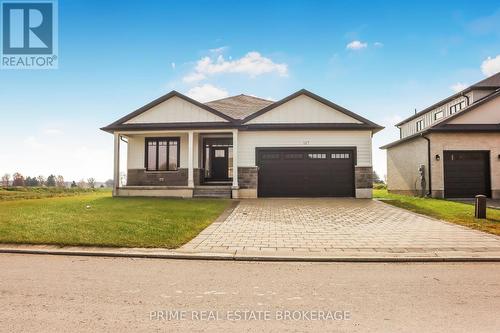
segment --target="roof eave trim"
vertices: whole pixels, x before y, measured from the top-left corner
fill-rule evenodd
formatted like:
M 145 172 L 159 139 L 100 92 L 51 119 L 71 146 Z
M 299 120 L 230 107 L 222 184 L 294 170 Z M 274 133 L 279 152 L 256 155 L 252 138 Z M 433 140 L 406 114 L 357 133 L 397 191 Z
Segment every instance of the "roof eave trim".
M 418 138 L 422 137 L 429 132 L 429 129 L 423 131 L 404 138 L 402 139 L 400 139 L 379 147 L 379 149 L 386 149 L 391 148 L 400 144 L 411 141 Z

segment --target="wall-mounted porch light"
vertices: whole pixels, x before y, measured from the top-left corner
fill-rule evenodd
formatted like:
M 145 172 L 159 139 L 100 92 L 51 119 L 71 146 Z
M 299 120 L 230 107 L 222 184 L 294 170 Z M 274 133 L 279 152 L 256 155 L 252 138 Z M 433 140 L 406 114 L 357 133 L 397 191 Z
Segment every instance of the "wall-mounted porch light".
M 435 158 L 437 161 L 440 161 L 440 156 L 441 155 L 437 154 L 436 153 Z

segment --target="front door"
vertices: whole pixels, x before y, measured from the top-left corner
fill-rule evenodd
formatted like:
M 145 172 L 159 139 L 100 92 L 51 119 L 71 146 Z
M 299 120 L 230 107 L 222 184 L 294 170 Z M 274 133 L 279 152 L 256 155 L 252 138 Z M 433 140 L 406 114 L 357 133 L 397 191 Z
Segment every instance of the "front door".
M 216 180 L 228 180 L 228 147 L 213 147 L 210 149 L 211 157 L 210 155 L 211 165 L 211 179 Z

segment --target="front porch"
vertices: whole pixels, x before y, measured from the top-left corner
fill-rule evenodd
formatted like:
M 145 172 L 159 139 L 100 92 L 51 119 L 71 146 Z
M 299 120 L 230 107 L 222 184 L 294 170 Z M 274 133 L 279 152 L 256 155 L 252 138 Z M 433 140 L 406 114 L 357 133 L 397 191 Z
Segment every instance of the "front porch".
M 116 182 L 113 191 L 113 196 L 162 196 L 187 198 L 196 197 L 212 197 L 237 198 L 239 190 L 238 173 L 238 129 L 221 129 L 219 130 L 147 131 L 119 132 L 114 133 L 114 179 L 118 179 L 126 171 L 126 181 Z M 125 145 L 127 154 L 125 170 L 120 170 L 121 146 Z

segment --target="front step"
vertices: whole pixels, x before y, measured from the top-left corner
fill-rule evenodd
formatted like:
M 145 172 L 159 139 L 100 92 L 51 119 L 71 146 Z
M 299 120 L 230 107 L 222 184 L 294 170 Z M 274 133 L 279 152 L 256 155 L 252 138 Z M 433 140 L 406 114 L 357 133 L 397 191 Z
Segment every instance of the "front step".
M 200 186 L 196 186 L 193 192 L 193 197 L 196 198 L 231 198 L 232 190 L 231 191 L 231 186 L 213 186 L 204 185 Z

